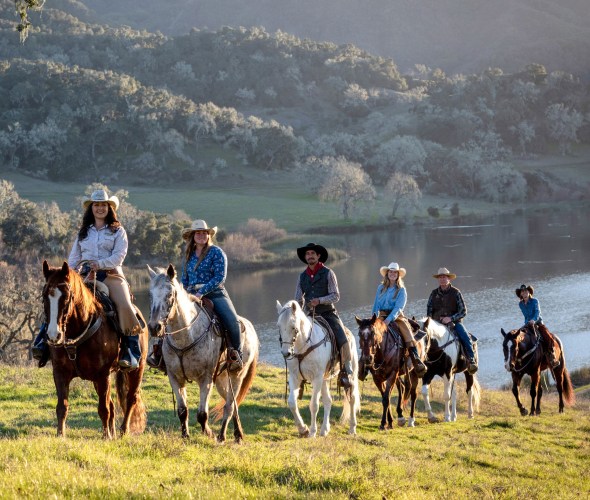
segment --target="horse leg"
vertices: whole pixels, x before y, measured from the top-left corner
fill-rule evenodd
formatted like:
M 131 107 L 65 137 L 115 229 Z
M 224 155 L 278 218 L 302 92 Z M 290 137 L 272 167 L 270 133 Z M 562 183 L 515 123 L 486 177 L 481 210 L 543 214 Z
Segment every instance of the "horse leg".
M 553 369 L 553 375 L 555 380 L 559 398 L 559 413 L 563 413 L 564 411 L 563 386 L 564 388 L 564 371 L 563 364 L 564 366 L 563 355 L 559 366 Z
M 117 377 L 123 377 L 123 380 L 117 380 L 117 384 L 122 383 L 125 402 L 124 413 L 120 428 L 121 436 L 128 434 L 130 432 L 131 420 L 141 398 L 139 390 L 143 374 L 143 368 L 141 368 L 129 372 L 117 374 Z
M 533 416 L 537 414 L 537 408 L 540 414 L 539 402 L 536 404 L 537 395 L 539 391 L 540 374 L 538 370 L 536 373 L 531 374 L 531 385 L 530 390 L 531 402 L 530 415 Z
M 65 428 L 68 412 L 69 385 L 72 379 L 71 377 L 66 377 L 58 376 L 54 371 L 53 375 L 56 388 L 57 398 L 56 412 L 57 420 L 57 436 L 65 437 Z
M 320 436 L 324 437 L 329 434 L 330 428 L 330 415 L 332 404 L 332 399 L 329 388 L 329 381 L 323 378 L 321 386 L 321 391 L 322 401 L 324 409 L 324 416 L 322 425 L 320 431 Z
M 299 394 L 300 388 L 300 381 L 295 377 L 289 377 L 289 388 L 288 405 L 294 418 L 296 427 L 297 427 L 300 437 L 308 437 L 310 432 L 308 426 L 304 422 L 301 416 L 299 411 L 297 402 Z
M 398 396 L 396 408 L 397 418 L 397 425 L 402 427 L 406 424 L 406 420 L 403 414 L 403 399 L 405 390 L 404 389 L 400 382 L 402 380 L 397 376 L 396 384 L 398 389 Z M 410 383 L 412 382 L 407 382 Z
M 466 387 L 466 391 L 468 399 L 468 419 L 473 419 L 474 417 L 473 396 L 474 398 L 473 391 L 473 384 L 474 380 L 473 376 L 467 372 L 463 372 L 465 373 Z
M 451 388 L 451 408 L 450 421 L 452 422 L 456 422 L 457 418 L 457 399 L 456 380 L 454 375 L 453 378 L 453 382 Z
M 312 391 L 309 408 L 310 408 L 310 415 L 311 423 L 310 428 L 309 437 L 315 437 L 317 432 L 317 415 L 319 411 L 319 402 L 322 388 L 323 380 L 323 373 L 318 376 L 312 381 Z
M 452 388 L 453 384 L 453 376 L 452 374 L 449 376 L 445 375 L 441 378 L 443 378 L 444 387 L 443 391 L 444 409 L 444 422 L 451 422 L 450 405 Z
M 408 420 L 408 427 L 415 427 L 415 420 L 414 415 L 417 396 L 417 392 L 418 378 L 414 371 L 412 371 L 409 378 L 410 378 L 411 387 L 410 390 L 410 416 Z
M 171 371 L 168 372 L 169 381 L 177 402 L 177 413 L 180 423 L 180 427 L 182 438 L 189 438 L 189 427 L 188 423 L 189 419 L 189 412 L 187 404 L 187 398 L 186 387 L 179 382 L 173 375 Z
M 106 377 L 102 376 L 97 380 L 92 383 L 98 396 L 98 413 L 101 419 L 103 430 L 103 439 L 112 439 L 116 436 L 112 432 L 112 424 L 114 421 L 114 415 L 111 416 L 111 412 L 114 406 L 111 397 L 110 380 L 108 374 Z
M 429 397 L 429 384 L 423 383 L 421 391 L 422 393 L 425 409 L 428 414 L 428 423 L 437 423 L 441 420 L 433 413 Z
M 527 416 L 528 412 L 524 406 L 523 406 L 519 396 L 519 392 L 521 379 L 513 373 L 512 378 L 513 376 L 513 381 L 512 392 L 515 398 L 518 407 L 522 416 Z
M 214 438 L 214 434 L 209 425 L 208 420 L 208 409 L 212 386 L 212 379 L 208 376 L 199 383 L 199 392 L 200 398 L 197 416 L 197 420 L 201 427 L 202 433 L 210 438 Z
M 225 391 L 225 402 L 221 426 L 220 430 L 217 436 L 217 443 L 225 443 L 226 439 L 227 430 L 230 420 L 236 425 L 236 420 L 234 416 L 237 411 L 237 405 L 235 405 L 235 398 L 239 390 L 239 381 L 238 376 L 234 374 L 230 375 L 226 377 L 228 385 Z M 236 435 L 236 441 L 240 442 L 243 437 L 243 434 L 238 437 Z M 234 427 L 235 432 L 238 427 Z M 240 429 L 241 429 L 241 425 L 238 424 Z
M 352 387 L 345 394 L 345 400 L 347 396 L 349 400 L 344 402 L 344 405 L 349 404 L 349 429 L 348 433 L 351 435 L 356 435 L 357 419 L 357 412 L 360 408 L 360 395 L 358 387 L 358 377 L 353 377 Z

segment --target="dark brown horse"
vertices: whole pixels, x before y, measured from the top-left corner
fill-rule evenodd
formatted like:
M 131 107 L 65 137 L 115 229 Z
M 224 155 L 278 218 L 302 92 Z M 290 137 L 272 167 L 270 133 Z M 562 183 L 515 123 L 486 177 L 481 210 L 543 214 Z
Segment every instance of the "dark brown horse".
M 560 339 L 555 336 L 560 347 L 555 349 L 555 354 L 560 363 L 557 367 L 551 367 L 549 363 L 539 334 L 527 326 L 526 328 L 512 330 L 507 333 L 501 328 L 501 332 L 504 338 L 503 349 L 506 369 L 511 372 L 513 382 L 512 391 L 515 397 L 521 415 L 540 415 L 541 411 L 540 406 L 542 394 L 542 385 L 540 384 L 541 372 L 547 369 L 551 370 L 554 378 L 559 396 L 559 412 L 563 413 L 565 405 L 570 406 L 575 403 L 575 396 L 569 373 L 566 367 L 564 353 Z M 531 379 L 530 393 L 531 397 L 531 406 L 529 413 L 522 404 L 519 397 L 519 389 L 522 378 L 526 373 Z
M 415 422 L 414 413 L 417 394 L 418 378 L 411 364 L 408 360 L 402 338 L 392 333 L 382 319 L 373 314 L 372 318 L 362 319 L 355 316 L 359 329 L 359 339 L 361 354 L 359 362 L 359 379 L 364 381 L 369 371 L 372 375 L 374 382 L 380 392 L 382 399 L 383 410 L 380 429 L 392 428 L 393 420 L 390 407 L 390 397 L 392 388 L 397 385 L 399 396 L 397 406 L 398 426 L 403 426 L 407 423 L 403 413 L 403 406 L 410 396 L 410 417 L 407 422 L 409 427 L 413 427 Z M 406 375 L 406 385 L 400 383 L 400 377 Z M 422 341 L 417 349 L 423 349 Z
M 142 353 L 139 368 L 126 373 L 119 371 L 118 366 L 119 340 L 118 335 L 106 316 L 100 301 L 95 298 L 92 291 L 84 284 L 81 277 L 64 262 L 62 267 L 53 268 L 43 261 L 43 272 L 46 282 L 43 291 L 43 303 L 48 327 L 47 334 L 58 401 L 56 407 L 58 436 L 63 436 L 68 412 L 69 386 L 74 377 L 92 381 L 98 397 L 98 411 L 103 427 L 103 438 L 108 439 L 116 437 L 115 422 L 115 407 L 111 396 L 110 373 L 116 371 L 116 388 L 119 403 L 124 414 L 120 429 L 121 434 L 143 432 L 146 424 L 146 411 L 141 397 L 140 388 L 145 362 L 147 347 L 147 328 L 140 333 L 140 342 Z

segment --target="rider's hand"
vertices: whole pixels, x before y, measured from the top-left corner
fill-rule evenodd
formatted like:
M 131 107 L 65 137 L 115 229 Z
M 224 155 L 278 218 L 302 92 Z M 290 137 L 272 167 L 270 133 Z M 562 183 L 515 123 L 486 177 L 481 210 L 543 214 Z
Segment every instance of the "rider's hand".
M 193 296 L 195 300 L 195 302 L 196 302 L 200 303 L 202 298 L 202 295 L 197 293 L 198 294 L 194 294 Z
M 447 316 L 448 317 L 443 317 L 441 318 L 441 322 L 446 325 L 447 324 L 451 322 L 452 322 L 452 320 L 451 318 Z
M 531 326 L 533 326 L 535 322 L 533 321 L 535 320 L 529 320 L 528 324 Z
M 88 266 L 94 271 L 97 271 L 99 268 L 98 262 L 93 260 L 88 262 Z
M 321 303 L 320 302 L 319 299 L 315 298 L 309 302 L 309 306 L 313 308 L 314 308 Z

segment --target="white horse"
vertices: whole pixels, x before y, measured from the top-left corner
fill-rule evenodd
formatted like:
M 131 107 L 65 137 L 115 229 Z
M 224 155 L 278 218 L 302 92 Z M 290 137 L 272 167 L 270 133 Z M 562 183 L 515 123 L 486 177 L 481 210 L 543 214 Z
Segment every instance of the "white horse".
M 277 300 L 279 338 L 282 354 L 286 361 L 288 372 L 289 395 L 288 404 L 301 437 L 315 437 L 317 433 L 316 421 L 319 408 L 320 390 L 324 407 L 324 417 L 319 436 L 326 436 L 330 430 L 330 413 L 332 402 L 329 385 L 330 380 L 337 371 L 339 363 L 338 356 L 332 361 L 333 346 L 323 327 L 309 319 L 296 301 L 292 300 L 283 305 Z M 351 333 L 348 337 L 352 359 L 353 374 L 348 377 L 353 386 L 345 391 L 345 400 L 340 421 L 344 423 L 349 422 L 349 434 L 356 435 L 357 415 L 360 410 L 360 396 L 358 386 L 358 358 L 356 342 Z M 312 394 L 310 402 L 311 424 L 310 428 L 304 423 L 299 412 L 297 401 L 303 381 L 311 382 Z
M 426 318 L 419 321 L 428 336 L 426 359 L 427 372 L 423 378 L 422 393 L 429 422 L 434 423 L 439 421 L 431 408 L 429 396 L 429 385 L 433 379 L 437 375 L 443 379 L 444 387 L 443 393 L 444 401 L 444 422 L 457 421 L 456 400 L 455 374 L 464 372 L 466 380 L 466 390 L 468 398 L 468 418 L 474 418 L 474 407 L 477 412 L 479 408 L 481 389 L 477 377 L 468 373 L 465 359 L 460 357 L 461 351 L 459 342 L 446 326 L 430 318 Z M 477 345 L 474 343 L 474 351 L 477 359 Z
M 213 433 L 208 424 L 209 415 L 208 406 L 213 382 L 224 401 L 215 408 L 219 413 L 223 407 L 223 416 L 221 428 L 217 438 L 218 442 L 225 442 L 229 419 L 233 420 L 235 441 L 241 442 L 244 436 L 238 413 L 238 407 L 250 389 L 255 375 L 259 351 L 258 338 L 252 324 L 244 318 L 239 318 L 245 329 L 243 348 L 243 369 L 228 374 L 228 370 L 223 369 L 225 365 L 226 351 L 222 351 L 222 339 L 219 335 L 213 317 L 199 304 L 194 302 L 177 280 L 175 267 L 170 264 L 166 271 L 157 267 L 155 272 L 148 266 L 150 277 L 150 316 L 148 328 L 152 336 L 165 337 L 165 341 L 162 346 L 162 354 L 166 365 L 169 381 L 177 400 L 177 411 L 181 426 L 182 437 L 189 437 L 187 396 L 186 391 L 187 382 L 195 381 L 199 384 L 200 398 L 197 420 L 201 424 L 202 432 L 212 438 Z

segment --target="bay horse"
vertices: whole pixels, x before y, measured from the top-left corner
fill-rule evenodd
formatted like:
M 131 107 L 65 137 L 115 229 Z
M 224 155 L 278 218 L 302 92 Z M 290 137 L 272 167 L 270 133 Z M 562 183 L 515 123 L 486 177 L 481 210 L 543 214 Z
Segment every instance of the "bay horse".
M 425 363 L 427 367 L 427 372 L 423 378 L 422 392 L 425 408 L 428 414 L 428 420 L 431 424 L 440 421 L 432 410 L 429 395 L 429 386 L 436 375 L 443 379 L 444 417 L 444 422 L 454 422 L 457 418 L 457 403 L 455 381 L 456 374 L 461 373 L 465 375 L 468 406 L 468 419 L 474 418 L 474 411 L 479 409 L 481 390 L 476 374 L 469 374 L 467 370 L 467 363 L 465 357 L 461 355 L 461 349 L 459 342 L 446 326 L 430 318 L 426 318 L 418 321 L 421 327 L 427 334 L 427 342 Z M 474 353 L 477 360 L 477 344 L 473 343 Z
M 317 433 L 317 416 L 319 409 L 320 391 L 324 410 L 323 420 L 320 430 L 320 436 L 327 436 L 330 430 L 330 413 L 332 405 L 332 398 L 330 392 L 330 381 L 337 372 L 338 356 L 335 342 L 317 321 L 313 321 L 306 315 L 297 301 L 291 300 L 282 305 L 278 300 L 276 304 L 278 316 L 277 322 L 281 351 L 287 367 L 289 392 L 288 404 L 294 418 L 300 437 L 315 437 Z M 358 370 L 358 358 L 355 338 L 347 330 L 347 336 L 350 347 L 353 374 L 349 376 L 352 386 L 344 391 L 344 402 L 340 422 L 349 424 L 348 434 L 356 435 L 357 415 L 360 411 L 360 397 L 357 378 Z M 312 391 L 310 402 L 311 423 L 310 428 L 305 424 L 299 412 L 297 401 L 300 394 L 302 384 L 307 381 L 311 383 Z
M 520 329 L 511 330 L 507 333 L 501 328 L 501 332 L 504 338 L 503 345 L 505 368 L 511 373 L 513 382 L 512 391 L 519 409 L 522 416 L 531 415 L 540 415 L 541 411 L 540 407 L 543 390 L 540 383 L 542 371 L 549 369 L 555 381 L 559 397 L 559 413 L 563 413 L 565 405 L 572 406 L 575 402 L 575 396 L 569 372 L 566 367 L 565 356 L 561 340 L 554 334 L 559 346 L 555 348 L 556 357 L 561 363 L 557 366 L 552 368 L 546 357 L 542 342 L 539 334 L 527 326 Z M 531 407 L 529 412 L 522 404 L 519 397 L 520 382 L 525 374 L 529 375 L 531 379 L 530 393 L 531 397 Z
M 399 395 L 397 406 L 397 426 L 415 427 L 415 421 L 414 414 L 417 395 L 418 378 L 409 359 L 406 355 L 403 341 L 399 335 L 395 336 L 382 319 L 373 314 L 371 318 L 362 319 L 355 316 L 359 329 L 358 333 L 361 352 L 359 379 L 364 380 L 370 371 L 381 395 L 383 409 L 380 430 L 390 429 L 394 426 L 390 406 L 390 398 L 393 385 L 397 386 Z M 403 416 L 403 407 L 407 401 L 409 395 L 410 401 L 410 416 L 408 420 Z M 423 357 L 424 349 L 424 343 L 422 339 L 416 344 Z M 406 384 L 401 383 L 401 376 L 406 376 Z
M 166 366 L 169 382 L 177 400 L 177 413 L 180 423 L 182 437 L 189 438 L 189 414 L 186 387 L 187 383 L 194 381 L 198 382 L 200 397 L 197 419 L 203 433 L 209 437 L 215 437 L 209 425 L 209 401 L 213 383 L 223 400 L 214 410 L 214 415 L 223 412 L 221 428 L 216 440 L 221 443 L 226 442 L 226 433 L 230 418 L 234 425 L 234 438 L 237 443 L 241 443 L 245 437 L 239 417 L 238 407 L 251 388 L 256 372 L 259 350 L 258 338 L 252 323 L 241 316 L 239 320 L 245 330 L 242 357 L 244 366 L 239 370 L 228 374 L 228 370 L 224 369 L 227 352 L 217 324 L 217 318 L 199 303 L 195 302 L 178 281 L 175 268 L 171 263 L 167 269 L 147 267 L 150 277 L 150 318 L 147 326 L 152 337 L 165 337 L 162 347 L 162 355 Z
M 69 406 L 69 385 L 75 377 L 91 381 L 98 396 L 98 412 L 103 426 L 103 438 L 110 439 L 116 437 L 115 422 L 115 408 L 111 395 L 110 374 L 116 371 L 116 384 L 117 398 L 123 414 L 120 430 L 121 434 L 144 432 L 147 419 L 140 389 L 147 351 L 147 330 L 144 326 L 140 335 L 141 357 L 138 369 L 124 373 L 118 367 L 119 341 L 118 334 L 106 315 L 101 303 L 83 281 L 80 275 L 64 262 L 62 267 L 51 267 L 44 260 L 43 273 L 46 281 L 42 292 L 44 311 L 48 325 L 47 334 L 54 381 L 57 393 L 57 436 L 64 436 Z M 137 314 L 146 325 L 138 309 Z

